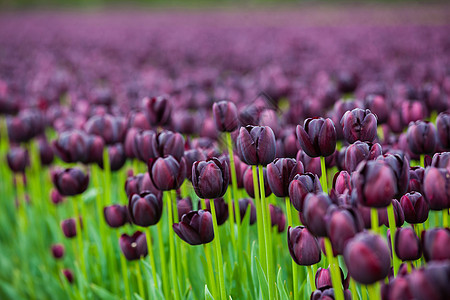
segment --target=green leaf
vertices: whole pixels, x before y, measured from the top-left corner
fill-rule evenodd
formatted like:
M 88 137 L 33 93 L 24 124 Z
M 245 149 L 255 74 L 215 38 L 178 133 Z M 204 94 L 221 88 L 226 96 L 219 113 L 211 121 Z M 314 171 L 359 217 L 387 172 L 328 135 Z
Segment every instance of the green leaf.
M 289 297 L 282 280 L 281 275 L 281 268 L 279 268 L 277 278 L 277 288 L 279 292 L 280 300 L 289 300 Z
M 90 284 L 90 286 L 93 292 L 98 298 L 107 300 L 111 300 L 115 299 L 119 300 L 119 297 L 118 297 L 109 291 L 101 287 L 94 284 Z
M 18 299 L 22 297 L 17 293 L 16 289 L 9 284 L 9 283 L 2 281 L 0 281 L 0 295 L 4 295 L 5 297 L 5 299 Z
M 210 292 L 206 284 L 205 287 L 205 300 L 214 300 L 214 298 Z
M 256 262 L 256 266 L 261 293 L 261 297 L 259 298 L 265 299 L 269 299 L 269 289 L 268 282 L 261 265 L 259 261 L 256 256 L 254 258 Z
M 136 298 L 134 299 L 140 300 L 144 300 L 139 294 L 135 293 L 132 295 Z

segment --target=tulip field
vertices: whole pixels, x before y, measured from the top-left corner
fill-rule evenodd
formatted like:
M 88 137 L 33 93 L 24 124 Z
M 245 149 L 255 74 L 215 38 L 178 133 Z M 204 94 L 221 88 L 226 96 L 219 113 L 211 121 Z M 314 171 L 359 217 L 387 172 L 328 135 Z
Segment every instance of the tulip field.
M 274 300 L 450 300 L 450 19 L 450 6 L 443 4 L 434 6 L 363 7 L 256 10 L 152 11 L 141 10 L 0 12 L 0 299 L 60 299 L 140 300 L 144 299 L 207 300 L 251 299 Z

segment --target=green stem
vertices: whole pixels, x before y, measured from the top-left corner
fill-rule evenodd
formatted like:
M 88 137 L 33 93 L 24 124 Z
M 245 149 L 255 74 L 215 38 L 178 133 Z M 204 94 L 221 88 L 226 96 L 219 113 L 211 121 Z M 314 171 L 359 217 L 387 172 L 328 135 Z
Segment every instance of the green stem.
M 326 168 L 325 157 L 320 156 L 321 170 L 321 177 L 320 179 L 323 191 L 328 194 L 328 187 L 326 173 Z
M 369 294 L 369 299 L 372 300 L 379 300 L 380 298 L 380 296 L 379 283 L 377 282 L 371 285 L 368 285 L 367 287 Z
M 214 275 L 212 259 L 211 258 L 210 250 L 208 246 L 208 244 L 203 244 L 206 260 L 207 267 L 209 280 L 210 287 L 209 291 L 210 290 L 214 298 L 218 298 L 216 283 Z
M 396 230 L 395 218 L 393 205 L 392 203 L 387 207 L 390 235 L 391 245 L 393 261 L 393 271 L 394 277 L 396 277 L 400 264 L 400 262 L 395 252 L 395 247 L 394 243 Z
M 448 209 L 445 209 L 442 211 L 443 215 L 443 226 L 444 228 L 448 228 L 449 226 L 449 216 Z
M 291 262 L 292 264 L 293 284 L 293 299 L 296 300 L 298 299 L 297 286 L 298 288 L 298 272 L 296 263 L 292 260 Z M 285 197 L 286 211 L 288 222 L 288 226 L 293 226 L 291 208 L 291 204 L 290 199 L 289 197 Z M 308 270 L 309 272 L 309 267 Z
M 176 257 L 177 274 L 178 278 L 185 279 L 187 278 L 184 268 L 183 260 L 184 262 L 182 250 L 179 239 L 174 239 L 175 248 L 176 254 L 175 259 Z M 177 199 L 176 190 L 170 190 L 172 191 L 167 192 L 171 194 L 171 198 L 173 210 L 173 220 L 174 224 L 178 219 L 178 214 Z M 184 290 L 185 288 L 185 280 L 180 280 L 178 281 L 179 285 L 179 290 Z
M 215 235 L 213 247 L 215 248 L 216 258 L 216 264 L 219 276 L 219 283 L 220 295 L 221 295 L 220 299 L 225 300 L 227 299 L 226 294 L 225 287 L 225 283 L 223 271 L 223 262 L 221 248 L 219 229 L 218 229 L 216 213 L 214 201 L 211 198 L 210 203 L 210 204 L 213 222 L 213 227 Z
M 175 252 L 175 243 L 173 231 L 173 219 L 172 202 L 170 192 L 169 190 L 167 193 L 168 200 L 167 198 L 168 218 L 169 241 L 170 263 L 171 267 L 172 283 L 174 294 L 175 299 L 178 300 L 180 299 L 179 288 L 178 290 L 177 274 L 176 269 L 177 271 Z
M 367 286 L 361 286 L 361 292 L 362 300 L 367 300 L 367 294 L 368 290 Z
M 306 266 L 308 273 L 309 281 L 311 289 L 311 292 L 314 292 L 316 288 L 315 285 L 315 278 L 313 273 L 312 266 Z M 294 290 L 294 299 L 299 298 L 296 295 L 298 294 L 296 290 Z
M 259 258 L 262 266 L 266 266 L 266 258 L 264 254 L 264 242 L 263 244 L 264 236 L 263 220 L 262 211 L 262 203 L 260 202 L 259 191 L 258 179 L 257 168 L 254 164 L 252 167 L 252 173 L 254 189 L 255 199 L 255 204 L 257 216 L 256 222 L 257 222 L 258 244 L 259 254 Z
M 229 190 L 225 193 L 227 194 L 228 210 L 230 220 L 229 225 L 230 223 L 230 232 L 232 245 L 235 255 L 238 251 L 238 250 L 235 237 L 235 225 L 233 209 L 232 196 Z
M 149 259 L 152 270 L 152 275 L 154 283 L 154 285 L 156 289 L 158 288 L 157 281 L 157 274 L 154 256 L 153 252 L 152 237 L 150 227 L 147 227 L 146 230 L 146 238 L 148 251 Z
M 163 289 L 165 297 L 169 297 L 170 292 L 169 287 L 169 279 L 167 274 L 166 263 L 166 257 L 164 249 L 164 243 L 162 230 L 162 226 L 163 226 L 162 222 L 157 223 L 158 242 L 159 252 L 161 268 Z
M 359 299 L 356 286 L 355 281 L 350 276 L 349 281 L 352 298 L 353 299 Z
M 425 156 L 426 155 L 422 154 L 420 156 L 420 166 L 423 168 L 425 168 Z
M 138 286 L 139 296 L 141 296 L 144 300 L 145 298 L 145 294 L 143 282 L 141 270 L 139 265 L 139 261 L 136 261 L 135 266 L 136 270 L 136 274 Z M 143 257 L 140 258 L 143 259 Z
M 411 273 L 412 269 L 412 261 L 410 261 L 406 263 L 407 265 L 407 272 L 410 273 Z
M 82 271 L 85 278 L 87 281 L 87 273 L 85 265 L 84 248 L 83 235 L 81 227 L 80 218 L 81 217 L 78 206 L 78 202 L 82 202 L 82 200 L 81 195 L 77 195 L 72 199 L 74 212 L 75 213 L 76 235 L 76 239 L 77 239 L 79 255 L 81 271 Z
M 131 299 L 131 295 L 129 286 L 128 273 L 126 262 L 126 260 L 123 254 L 119 256 L 120 257 L 122 273 L 122 277 L 124 285 L 124 291 L 126 298 L 126 299 L 130 300 Z M 120 239 L 120 235 L 119 233 L 119 237 Z
M 344 300 L 343 289 L 342 290 L 341 276 L 339 266 L 335 264 L 333 254 L 332 246 L 330 241 L 328 237 L 325 237 L 324 239 L 326 254 L 328 261 L 329 261 L 331 274 L 331 278 L 336 300 Z
M 379 226 L 378 216 L 378 212 L 377 208 L 373 208 L 375 207 L 371 208 L 371 228 L 374 233 L 377 234 L 380 232 L 378 230 Z

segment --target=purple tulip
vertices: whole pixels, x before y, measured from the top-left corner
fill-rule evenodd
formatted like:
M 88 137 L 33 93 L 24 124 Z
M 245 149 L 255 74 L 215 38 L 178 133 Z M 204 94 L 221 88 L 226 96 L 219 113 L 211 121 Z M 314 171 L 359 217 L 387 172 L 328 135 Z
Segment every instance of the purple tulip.
M 440 153 L 437 153 L 433 155 L 431 166 L 433 167 L 447 169 L 450 173 L 450 152 L 444 152 Z
M 83 193 L 87 189 L 89 182 L 89 175 L 84 174 L 80 169 L 76 168 L 69 168 L 67 169 L 54 171 L 52 175 L 52 180 L 59 193 L 64 196 L 70 196 L 77 195 Z
M 450 208 L 450 172 L 445 169 L 440 169 L 432 167 L 428 167 L 425 172 L 424 180 L 423 184 L 423 188 L 425 196 L 428 201 L 431 210 L 441 210 Z
M 312 157 L 316 157 L 320 156 L 325 157 L 333 154 L 336 148 L 336 143 L 337 139 L 336 134 L 336 130 L 334 124 L 332 120 L 328 118 L 327 119 L 321 118 L 309 118 L 305 120 L 303 127 L 299 125 L 297 126 L 296 131 L 298 140 L 302 149 L 308 156 Z
M 122 143 L 125 138 L 127 127 L 125 118 L 121 117 L 115 117 L 111 115 L 105 115 L 103 116 L 99 115 L 95 115 L 87 121 L 85 125 L 85 129 L 87 133 L 92 134 L 99 136 L 104 140 L 105 144 L 109 144 Z
M 214 202 L 216 213 L 217 222 L 219 226 L 225 223 L 229 216 L 228 205 L 224 200 L 223 198 L 217 198 L 213 200 L 215 201 Z M 206 211 L 211 212 L 210 201 L 210 199 L 205 199 Z M 199 200 L 198 205 L 198 207 L 201 207 L 201 200 Z
M 138 174 L 135 176 L 128 177 L 125 183 L 125 191 L 128 199 L 129 198 L 135 194 L 140 194 L 146 192 L 152 193 L 153 194 L 158 195 L 162 192 L 156 188 L 153 183 L 148 172 L 143 174 Z
M 423 194 L 423 180 L 425 172 L 425 169 L 421 167 L 411 167 L 409 172 L 410 174 L 410 179 L 408 187 L 408 192 L 412 192 L 414 191 Z
M 225 193 L 227 189 L 229 181 L 229 172 L 227 163 L 225 161 L 223 162 L 216 158 L 211 158 L 205 161 L 196 161 L 192 167 L 192 183 L 195 191 L 198 196 L 203 199 L 216 198 L 222 197 Z
M 244 217 L 248 210 L 249 208 L 250 210 L 250 215 L 249 219 L 250 225 L 253 225 L 256 221 L 257 216 L 256 213 L 256 208 L 253 202 L 250 198 L 244 198 L 238 200 L 239 205 L 239 209 L 241 218 L 241 222 L 243 221 Z M 234 201 L 233 203 L 233 209 L 234 207 Z
M 450 259 L 450 252 L 448 248 L 450 244 L 450 228 L 434 228 L 422 232 L 422 238 L 423 255 L 426 261 L 444 261 Z
M 205 244 L 211 242 L 214 238 L 214 234 L 212 216 L 210 212 L 202 210 L 197 211 L 192 211 L 184 215 L 179 223 L 173 224 L 173 229 L 178 236 L 187 243 L 191 245 L 196 245 Z
M 299 150 L 296 157 L 297 161 L 302 162 L 304 167 L 305 172 L 309 172 L 315 174 L 320 177 L 322 173 L 321 170 L 321 166 L 320 157 L 311 157 L 306 154 L 303 150 Z
M 10 169 L 15 173 L 25 173 L 25 171 L 26 167 L 30 164 L 28 152 L 26 149 L 19 147 L 13 147 L 8 151 L 7 156 L 7 162 Z
M 340 123 L 343 128 L 344 137 L 349 143 L 353 143 L 356 141 L 368 142 L 372 143 L 377 136 L 377 117 L 368 109 L 364 110 L 359 108 L 356 108 L 351 111 L 347 111 L 343 116 Z
M 302 211 L 305 223 L 305 225 L 311 233 L 318 237 L 323 237 L 327 236 L 327 225 L 326 218 L 328 209 L 332 204 L 331 200 L 327 194 L 323 193 L 314 194 L 310 193 L 305 197 L 303 206 Z
M 388 121 L 391 110 L 391 109 L 390 105 L 388 101 L 384 96 L 375 94 L 370 94 L 365 98 L 364 102 L 364 106 L 375 115 L 379 124 L 384 124 Z
M 271 204 L 269 204 L 269 208 L 271 221 L 271 225 L 272 227 L 277 226 L 279 234 L 285 230 L 286 222 L 286 218 L 281 208 Z
M 74 282 L 74 277 L 73 272 L 69 269 L 63 269 L 62 272 L 68 282 L 71 284 Z
M 193 206 L 191 198 L 188 195 L 188 197 L 180 199 L 177 199 L 177 206 L 178 216 L 178 220 L 181 221 L 183 215 L 187 214 L 188 213 L 193 210 Z
M 184 152 L 184 147 L 185 141 L 183 137 L 180 133 L 175 133 L 171 131 L 165 130 L 157 134 L 157 147 L 159 156 L 163 157 L 168 155 L 172 156 L 179 161 L 180 161 L 183 156 Z
M 414 123 L 410 123 L 408 128 L 406 137 L 408 142 L 409 148 L 414 154 L 433 154 L 435 151 L 437 143 L 437 133 L 434 124 L 426 121 L 417 121 Z
M 55 154 L 65 162 L 71 163 L 74 162 L 83 162 L 87 160 L 87 154 L 88 156 L 87 147 L 87 138 L 85 133 L 81 131 L 77 130 L 71 131 L 66 131 L 60 134 L 57 140 L 53 142 L 53 147 Z
M 386 154 L 377 158 L 377 160 L 386 162 L 391 168 L 396 178 L 397 186 L 397 193 L 396 197 L 400 198 L 407 190 L 409 182 L 410 177 L 409 170 L 409 162 L 405 155 L 399 154 Z
M 424 222 L 427 220 L 429 212 L 429 205 L 425 198 L 421 194 L 417 192 L 413 192 L 405 194 L 401 197 L 400 202 L 405 218 L 406 222 L 413 224 L 419 224 Z
M 255 194 L 253 182 L 253 174 L 252 169 L 251 167 L 247 167 L 246 171 L 244 172 L 243 179 L 244 187 L 247 193 L 251 198 L 255 198 Z M 267 169 L 263 167 L 263 179 L 264 183 L 265 197 L 269 197 L 272 192 L 269 185 L 267 175 Z M 258 190 L 259 188 L 259 179 L 258 181 Z
M 51 246 L 51 251 L 54 258 L 59 259 L 63 257 L 64 256 L 65 250 L 64 245 L 60 244 L 55 244 Z
M 51 165 L 54 159 L 54 153 L 52 148 L 45 138 L 40 138 L 38 141 L 39 154 L 41 165 L 46 166 L 47 166 Z
M 289 225 L 287 234 L 288 242 L 288 248 L 292 258 L 298 265 L 303 265 L 308 266 L 313 265 L 321 261 L 321 251 L 317 239 L 303 226 L 298 226 L 294 228 Z
M 63 220 L 61 223 L 61 227 L 65 237 L 70 238 L 72 238 L 76 236 L 77 235 L 76 220 L 77 219 L 71 218 L 69 219 Z
M 289 183 L 293 180 L 294 176 L 304 173 L 303 164 L 300 162 L 298 162 L 294 159 L 284 158 L 278 159 L 277 157 L 272 163 L 267 166 L 267 177 L 269 185 L 273 193 L 278 197 L 287 197 L 289 194 Z
M 271 128 L 267 126 L 250 126 L 241 127 L 237 143 L 242 161 L 249 165 L 266 165 L 270 163 L 275 159 L 276 149 L 276 145 L 275 136 Z
M 133 223 L 139 226 L 146 227 L 151 226 L 157 224 L 160 219 L 162 214 L 163 204 L 161 195 L 155 195 L 151 193 L 144 193 L 140 194 L 135 194 L 130 198 L 128 206 L 130 216 Z
M 196 148 L 189 150 L 185 151 L 184 156 L 184 157 L 186 161 L 187 176 L 188 180 L 192 181 L 192 172 L 188 171 L 193 169 L 192 168 L 193 164 L 197 161 L 203 161 L 207 159 L 204 153 L 200 150 Z M 231 179 L 231 174 L 230 177 Z
M 213 104 L 213 114 L 217 129 L 222 132 L 231 132 L 237 129 L 239 124 L 236 105 L 230 101 L 220 101 Z
M 342 254 L 345 246 L 348 241 L 354 237 L 357 233 L 362 231 L 364 227 L 363 220 L 358 210 L 350 208 L 346 209 L 341 208 L 337 209 L 337 208 L 328 212 L 327 233 L 332 245 L 333 250 L 338 254 Z
M 169 124 L 171 121 L 171 114 L 172 108 L 171 104 L 168 99 L 164 96 L 157 96 L 159 97 L 144 98 L 142 102 L 142 106 L 144 111 L 147 116 L 149 123 L 153 126 L 163 126 Z
M 130 222 L 130 220 L 127 206 L 123 206 L 118 204 L 112 204 L 114 205 L 104 207 L 104 217 L 107 224 L 112 228 L 116 228 L 120 227 L 124 225 L 128 222 Z
M 289 196 L 292 203 L 294 207 L 297 211 L 302 211 L 305 197 L 310 193 L 317 194 L 323 191 L 321 186 L 319 178 L 311 173 L 306 173 L 301 175 L 297 174 L 293 179 L 289 185 Z
M 395 253 L 401 260 L 406 261 L 411 261 L 419 259 L 422 255 L 421 243 L 419 239 L 413 229 L 409 227 L 403 228 L 398 228 L 395 234 L 394 245 Z
M 437 133 L 440 144 L 440 145 L 443 149 L 450 150 L 450 113 L 448 112 L 443 112 L 438 115 L 436 119 L 436 123 Z
M 350 174 L 346 171 L 340 171 L 335 174 L 333 181 L 333 188 L 338 194 L 342 194 L 347 190 L 350 194 L 352 190 L 352 185 L 351 178 Z
M 148 253 L 148 251 L 146 239 L 146 235 L 140 231 L 136 231 L 131 237 L 127 234 L 122 234 L 119 240 L 119 244 L 122 252 L 127 260 L 131 261 L 132 260 L 137 260 L 141 258 L 141 257 L 145 257 Z
M 172 156 L 170 155 L 163 158 L 161 157 L 157 159 L 150 159 L 148 162 L 148 168 L 149 172 L 153 185 L 157 188 L 162 191 L 177 189 L 181 186 L 186 177 L 186 163 L 183 157 L 179 162 Z
M 375 160 L 378 156 L 382 154 L 382 149 L 381 145 L 377 143 L 373 144 L 359 141 L 357 141 L 346 148 L 345 152 L 344 167 L 348 172 L 352 172 L 356 170 L 358 165 L 361 161 L 370 160 Z
M 414 299 L 421 300 L 427 300 L 431 299 L 440 300 L 445 300 L 450 298 L 450 291 L 448 283 L 450 279 L 450 263 L 447 261 L 440 261 L 434 263 L 432 262 L 428 263 L 426 267 L 416 270 L 410 274 L 407 278 L 411 293 L 414 297 Z
M 63 196 L 59 193 L 57 189 L 52 189 L 50 194 L 50 198 L 53 204 L 57 205 L 58 204 L 62 203 L 64 200 Z

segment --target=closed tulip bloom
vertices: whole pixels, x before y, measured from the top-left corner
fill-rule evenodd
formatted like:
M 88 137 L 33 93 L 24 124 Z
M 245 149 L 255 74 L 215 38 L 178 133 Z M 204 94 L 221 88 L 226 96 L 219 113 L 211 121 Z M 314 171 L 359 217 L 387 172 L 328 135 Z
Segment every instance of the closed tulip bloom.
M 156 188 L 153 183 L 148 172 L 147 174 L 147 172 L 143 174 L 138 174 L 135 176 L 128 177 L 125 183 L 125 191 L 128 198 L 135 194 L 140 194 L 146 192 L 152 193 L 156 195 L 160 194 L 162 192 Z
M 340 122 L 343 129 L 344 138 L 350 143 L 353 143 L 358 140 L 368 142 L 373 142 L 377 136 L 377 118 L 369 109 L 363 110 L 365 109 L 356 108 L 346 112 L 342 118 Z
M 242 222 L 246 213 L 249 213 L 250 215 L 249 219 L 250 225 L 253 225 L 256 221 L 256 208 L 253 202 L 250 198 L 242 198 L 244 199 L 239 199 L 238 204 L 239 202 L 239 209 L 241 218 L 241 222 Z M 233 203 L 233 208 L 234 206 L 234 201 Z M 250 209 L 250 212 L 247 211 Z
M 119 244 L 120 248 L 126 259 L 130 261 L 133 260 L 137 260 L 141 258 L 141 257 L 145 257 L 148 253 L 148 251 L 146 239 L 146 235 L 140 231 L 136 231 L 131 237 L 127 234 L 122 234 L 119 240 Z
M 52 148 L 45 138 L 40 138 L 38 141 L 39 154 L 41 165 L 47 166 L 51 164 L 53 164 L 52 163 L 54 159 L 54 153 Z
M 437 133 L 440 144 L 443 149 L 450 150 L 450 113 L 448 112 L 443 112 L 438 115 L 436 119 L 436 123 Z
M 344 250 L 346 243 L 358 233 L 362 231 L 364 227 L 363 220 L 358 210 L 350 208 L 347 209 L 339 208 L 333 210 L 329 213 L 327 225 L 327 235 L 331 242 L 333 250 L 338 254 L 342 254 Z
M 148 119 L 145 113 L 141 111 L 131 111 L 128 117 L 128 126 L 130 129 L 133 128 L 138 129 L 147 130 L 151 129 L 151 127 Z
M 421 154 L 434 154 L 437 144 L 437 133 L 434 124 L 426 121 L 417 121 L 414 123 L 410 123 L 407 132 L 406 136 L 409 148 L 411 152 L 418 155 Z
M 419 259 L 422 255 L 421 243 L 419 239 L 413 229 L 409 227 L 403 228 L 398 228 L 395 234 L 394 245 L 395 253 L 401 260 L 406 261 L 411 261 Z
M 247 169 L 244 173 L 243 177 L 244 187 L 247 193 L 251 198 L 255 198 L 255 194 L 253 180 L 253 174 L 252 169 L 251 167 L 247 167 Z M 265 193 L 265 196 L 268 197 L 272 192 L 269 185 L 267 175 L 267 169 L 263 167 L 263 177 Z M 259 188 L 259 179 L 258 181 L 258 190 Z
M 425 222 L 427 220 L 429 213 L 429 205 L 425 198 L 420 193 L 416 192 L 412 192 L 406 194 L 401 197 L 400 201 L 406 222 L 413 224 L 417 224 Z
M 378 157 L 377 161 L 378 160 L 386 162 L 390 166 L 393 171 L 396 178 L 397 186 L 397 192 L 396 197 L 399 198 L 407 191 L 408 186 L 410 177 L 409 170 L 409 162 L 405 155 L 401 154 L 385 154 L 385 155 Z
M 182 158 L 179 163 L 173 156 L 170 155 L 163 158 L 161 157 L 157 159 L 150 159 L 148 162 L 148 168 L 149 172 L 153 185 L 157 188 L 162 191 L 177 189 L 181 186 L 186 177 L 186 164 L 184 158 Z
M 107 148 L 108 152 L 108 156 L 110 164 L 110 167 L 111 171 L 116 171 L 123 167 L 126 161 L 126 158 L 124 150 L 122 144 L 113 144 L 115 145 L 111 145 Z M 103 160 L 102 159 L 100 164 L 99 164 L 102 169 L 104 168 Z
M 69 269 L 63 269 L 62 272 L 68 282 L 71 284 L 74 282 L 74 277 L 73 272 Z
M 139 195 L 137 193 L 131 197 L 129 201 L 128 207 L 130 216 L 134 224 L 139 226 L 146 227 L 151 226 L 157 224 L 160 219 L 162 214 L 163 204 L 161 195 L 158 196 L 151 193 L 143 193 Z
M 450 152 L 440 152 L 442 153 L 437 153 L 433 156 L 431 166 L 433 167 L 447 169 L 450 173 Z
M 294 207 L 297 211 L 302 211 L 305 197 L 310 193 L 316 194 L 322 192 L 322 188 L 318 176 L 311 173 L 306 173 L 301 175 L 297 174 L 293 179 L 289 185 L 289 196 L 292 203 Z
M 296 157 L 297 161 L 301 161 L 303 164 L 305 172 L 309 172 L 313 174 L 315 174 L 320 177 L 322 173 L 321 168 L 320 157 L 311 157 L 306 154 L 303 150 L 299 150 Z
M 85 139 L 86 141 L 86 155 L 81 162 L 85 164 L 96 163 L 100 166 L 102 166 L 103 162 L 103 152 L 105 144 L 102 138 L 98 136 L 94 135 L 87 135 Z
M 320 156 L 325 157 L 333 154 L 336 148 L 336 143 L 337 139 L 335 126 L 332 120 L 328 118 L 327 119 L 321 118 L 309 118 L 305 120 L 303 127 L 298 125 L 296 129 L 297 137 L 300 144 L 301 148 L 308 156 L 312 157 L 316 157 Z
M 278 230 L 279 233 L 283 232 L 285 228 L 286 222 L 286 218 L 281 208 L 271 204 L 269 204 L 269 208 L 271 221 L 271 225 L 272 227 L 277 226 Z
M 44 129 L 44 119 L 42 115 L 39 111 L 35 110 L 27 110 L 29 109 L 20 111 L 18 116 L 10 118 L 7 118 L 7 130 L 9 139 L 14 143 L 20 143 L 27 142 L 34 137 L 42 133 Z
M 346 171 L 340 171 L 335 174 L 333 181 L 333 187 L 335 191 L 339 194 L 342 194 L 347 190 L 350 194 L 352 190 L 352 185 L 351 178 L 350 174 Z
M 171 131 L 165 130 L 157 134 L 157 144 L 159 156 L 163 157 L 167 155 L 171 155 L 172 156 L 179 161 L 183 157 L 184 151 L 184 147 L 185 141 L 183 137 L 180 133 L 175 133 Z
M 275 159 L 276 149 L 276 142 L 274 133 L 270 127 L 266 126 L 255 126 L 247 125 L 249 126 L 241 127 L 237 141 L 237 146 L 241 155 L 242 161 L 249 165 L 266 165 L 270 163 Z
M 428 114 L 426 107 L 423 102 L 417 101 L 402 101 L 400 106 L 400 110 L 402 119 L 405 124 L 409 124 L 410 122 L 414 122 L 420 120 L 425 119 Z
M 388 275 L 391 263 L 390 258 L 391 255 L 390 250 L 385 240 L 380 236 L 367 232 L 363 232 L 358 234 L 346 244 L 344 251 L 344 259 L 350 276 L 359 283 L 369 285 L 383 279 Z
M 66 238 L 72 238 L 76 236 L 77 232 L 76 224 L 76 220 L 74 218 L 70 218 L 70 219 L 63 220 L 61 223 L 61 227 L 64 234 Z
M 431 299 L 436 300 L 446 300 L 450 298 L 450 289 L 448 283 L 450 280 L 450 262 L 446 261 L 441 261 L 437 262 L 431 262 L 427 264 L 428 265 L 409 274 L 407 278 L 411 292 L 415 300 L 427 300 Z
M 150 130 L 138 132 L 134 135 L 134 145 L 130 146 L 134 153 L 134 157 L 146 163 L 149 159 L 158 157 L 159 153 L 156 134 L 154 131 Z
M 55 244 L 51 246 L 51 251 L 54 258 L 59 259 L 63 257 L 64 255 L 65 250 L 64 245 L 60 244 Z
M 216 198 L 218 199 L 214 199 L 214 206 L 215 204 L 217 222 L 219 226 L 225 223 L 229 216 L 228 205 L 224 200 L 223 198 Z M 204 210 L 211 212 L 210 201 L 210 199 L 205 199 L 206 209 Z M 198 205 L 199 209 L 201 206 L 201 200 L 199 200 Z
M 303 165 L 301 162 L 298 162 L 294 159 L 287 158 L 283 158 L 279 159 L 277 157 L 272 163 L 267 166 L 267 172 L 268 182 L 271 189 L 274 194 L 278 197 L 287 197 L 289 194 L 289 185 L 295 176 L 304 172 Z
M 328 288 L 324 289 L 318 289 L 312 292 L 311 297 L 310 295 L 310 300 L 334 300 L 335 298 L 334 289 L 332 288 Z M 350 300 L 352 299 L 351 292 L 348 290 L 344 290 L 344 300 Z
M 178 220 L 181 221 L 182 216 L 188 213 L 193 210 L 193 206 L 191 198 L 188 195 L 188 197 L 180 199 L 177 199 L 177 206 L 178 216 Z
M 236 174 L 237 187 L 239 188 L 243 188 L 244 187 L 243 178 L 244 173 L 248 167 L 248 165 L 247 165 L 240 160 L 239 156 L 235 155 L 234 154 L 234 159 Z M 221 155 L 219 158 L 220 161 L 226 161 L 228 165 L 229 175 L 230 181 L 231 183 L 231 167 L 229 159 L 229 155 Z
M 15 173 L 24 173 L 27 166 L 29 166 L 29 157 L 28 152 L 26 149 L 19 147 L 13 147 L 8 151 L 7 156 L 7 162 L 10 169 Z
M 107 224 L 112 228 L 117 228 L 122 226 L 129 222 L 129 215 L 127 206 L 123 206 L 118 204 L 114 204 L 110 206 L 106 206 L 103 211 L 104 213 L 104 217 Z
M 407 277 L 399 276 L 396 277 L 391 280 L 388 286 L 387 284 L 383 290 L 382 288 L 382 299 L 385 300 L 414 300 L 414 298 L 411 291 Z
M 79 130 L 73 130 L 71 131 L 66 131 L 60 134 L 57 140 L 53 141 L 53 147 L 55 154 L 65 162 L 69 163 L 76 162 L 82 162 L 86 160 L 88 155 L 87 150 L 87 137 L 85 133 Z
M 378 156 L 382 154 L 382 149 L 381 145 L 377 143 L 373 144 L 365 142 L 357 141 L 356 142 L 347 147 L 345 151 L 344 162 L 344 168 L 350 173 L 356 170 L 357 167 L 361 161 L 370 160 L 375 160 Z
M 52 180 L 59 193 L 64 196 L 70 196 L 77 195 L 83 193 L 87 189 L 89 182 L 89 175 L 83 173 L 80 169 L 76 168 L 69 168 L 67 169 L 54 171 L 52 175 Z
M 100 136 L 104 140 L 105 144 L 109 144 L 122 143 L 125 138 L 127 127 L 125 118 L 121 117 L 116 117 L 111 115 L 105 114 L 107 115 L 95 115 L 89 119 L 86 123 L 84 127 L 87 133 L 96 135 Z
M 287 234 L 288 242 L 288 248 L 292 258 L 298 265 L 310 266 L 320 262 L 321 258 L 321 251 L 316 237 L 311 234 L 304 226 L 298 226 L 294 228 L 289 225 Z
M 186 161 L 186 169 L 188 170 L 192 170 L 192 168 L 193 164 L 197 161 L 202 161 L 207 159 L 206 155 L 200 150 L 196 148 L 195 149 L 191 149 L 186 151 L 185 150 L 184 157 Z M 188 180 L 192 181 L 192 172 L 187 171 L 187 176 Z
M 395 226 L 397 227 L 401 227 L 404 223 L 405 219 L 402 207 L 401 206 L 399 201 L 395 199 L 392 199 L 392 203 L 394 212 Z M 384 225 L 389 228 L 389 222 L 387 208 L 388 207 L 378 208 L 379 226 Z
M 421 167 L 411 167 L 409 172 L 410 174 L 410 179 L 408 187 L 408 192 L 410 192 L 414 191 L 423 194 L 423 180 L 425 172 L 425 169 Z
M 137 158 L 135 153 L 139 152 L 136 148 L 135 141 L 136 137 L 141 131 L 137 128 L 131 127 L 133 128 L 129 128 L 125 137 L 124 144 L 124 150 L 127 157 L 128 158 Z
M 57 189 L 52 189 L 50 193 L 50 198 L 53 204 L 57 205 L 58 204 L 62 203 L 64 200 L 63 196 L 59 193 Z
M 364 102 L 364 106 L 374 114 L 376 115 L 378 123 L 381 124 L 387 123 L 391 110 L 389 103 L 385 97 L 381 95 L 371 94 L 365 98 Z
M 434 228 L 422 232 L 422 240 L 423 254 L 426 261 L 444 261 L 450 259 L 450 252 L 448 248 L 450 244 L 450 228 Z
M 361 163 L 354 174 L 352 174 L 353 188 L 352 195 L 363 205 L 371 207 L 386 207 L 391 203 L 392 199 L 397 192 L 397 185 L 395 176 L 391 168 L 386 163 L 378 161 L 367 161 Z
M 162 126 L 170 124 L 171 120 L 171 115 L 172 107 L 169 101 L 166 96 L 160 96 L 156 97 L 149 98 L 147 97 L 143 99 L 142 104 L 143 109 L 146 114 L 150 124 L 153 126 Z
M 214 232 L 213 227 L 212 216 L 210 212 L 203 210 L 197 211 L 192 211 L 184 215 L 179 223 L 173 224 L 173 229 L 178 236 L 187 243 L 191 245 L 196 245 L 205 244 L 211 242 L 214 238 Z
M 195 162 L 192 168 L 192 183 L 195 191 L 198 196 L 203 199 L 216 198 L 222 197 L 225 193 L 227 189 L 229 181 L 229 175 L 228 166 L 226 162 L 222 162 L 216 158 L 211 158 L 205 161 L 199 161 Z
M 196 112 L 191 112 L 183 109 L 175 112 L 172 119 L 173 130 L 180 133 L 180 134 L 187 135 L 197 134 L 199 131 L 199 127 L 201 124 L 201 118 L 199 118 L 199 114 Z
M 222 132 L 231 132 L 237 129 L 239 124 L 236 105 L 230 101 L 220 101 L 213 104 L 213 114 L 217 129 Z
M 445 169 L 440 169 L 432 167 L 428 167 L 425 172 L 423 187 L 426 199 L 427 199 L 431 210 L 441 210 L 445 209 L 450 208 L 450 172 Z
M 315 275 L 315 284 L 317 289 L 325 289 L 330 288 L 332 287 L 331 274 L 330 268 L 326 268 L 326 269 L 319 267 Z
M 332 203 L 331 200 L 327 194 L 323 193 L 314 194 L 310 193 L 305 197 L 302 211 L 305 223 L 305 225 L 311 233 L 318 237 L 323 237 L 327 236 L 327 225 L 326 218 L 328 209 Z

